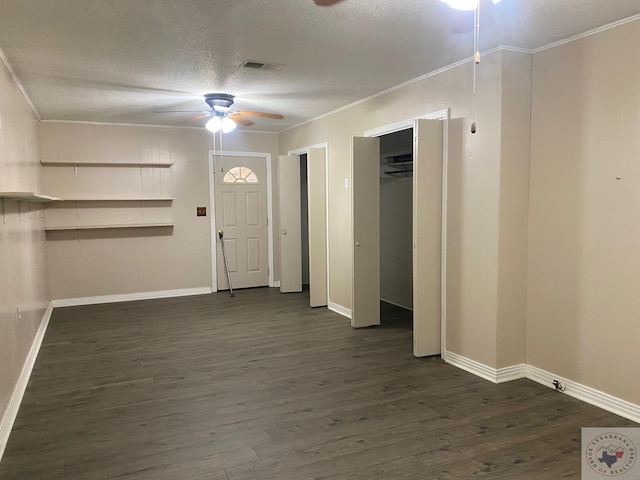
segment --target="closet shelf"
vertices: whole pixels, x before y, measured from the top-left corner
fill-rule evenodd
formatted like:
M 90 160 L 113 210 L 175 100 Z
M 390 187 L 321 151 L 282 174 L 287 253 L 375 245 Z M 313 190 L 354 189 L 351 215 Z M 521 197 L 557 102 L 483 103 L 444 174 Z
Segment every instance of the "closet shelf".
M 388 163 L 382 164 L 382 166 L 394 168 L 398 168 L 399 169 L 409 167 L 413 165 L 413 161 L 406 161 L 402 162 Z
M 41 161 L 42 166 L 67 166 L 90 167 L 137 167 L 160 168 L 167 168 L 172 166 L 174 162 L 88 162 L 84 161 L 82 162 L 64 161 Z
M 41 194 L 34 192 L 25 192 L 9 191 L 7 192 L 0 192 L 0 198 L 3 199 L 18 201 L 50 202 L 51 201 L 58 201 L 62 200 L 59 198 Z
M 406 173 L 408 174 L 412 174 L 413 170 L 414 169 L 403 169 L 405 170 L 388 171 L 384 173 L 387 175 L 392 175 L 390 176 L 397 175 L 401 175 Z
M 87 225 L 65 226 L 49 226 L 45 227 L 45 231 L 57 231 L 80 230 L 91 230 L 112 229 L 135 228 L 148 228 L 169 227 L 173 227 L 175 223 L 146 223 L 144 224 L 123 224 L 101 225 Z

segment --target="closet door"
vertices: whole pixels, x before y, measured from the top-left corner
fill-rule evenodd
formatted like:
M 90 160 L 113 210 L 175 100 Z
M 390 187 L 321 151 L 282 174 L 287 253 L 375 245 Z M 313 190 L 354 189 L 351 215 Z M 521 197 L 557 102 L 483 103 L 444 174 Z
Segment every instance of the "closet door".
M 380 325 L 380 232 L 379 181 L 379 138 L 352 137 L 352 143 L 351 186 L 352 208 L 352 239 L 353 243 L 352 256 L 352 312 L 351 325 L 355 328 Z
M 413 239 L 413 354 L 418 357 L 424 356 L 441 354 L 441 280 L 442 262 L 441 258 L 442 232 L 442 196 L 443 120 L 417 120 L 414 130 Z
M 327 306 L 327 260 L 326 199 L 326 148 L 310 148 L 308 154 L 307 159 L 309 226 L 309 259 L 310 307 Z
M 300 156 L 290 155 L 288 156 L 279 156 L 279 181 L 280 245 L 281 271 L 281 293 L 302 292 L 302 269 L 301 228 L 300 179 Z

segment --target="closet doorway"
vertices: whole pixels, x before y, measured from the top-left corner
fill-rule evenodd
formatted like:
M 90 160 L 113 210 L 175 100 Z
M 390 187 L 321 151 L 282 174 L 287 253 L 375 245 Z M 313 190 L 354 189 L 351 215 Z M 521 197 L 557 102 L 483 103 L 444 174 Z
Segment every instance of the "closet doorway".
M 403 130 L 380 136 L 380 266 L 380 322 L 383 327 L 413 328 L 413 209 L 413 127 Z
M 326 183 L 326 148 L 309 147 L 295 154 L 279 157 L 280 216 L 281 283 L 280 288 L 282 293 L 303 291 L 303 284 L 308 284 L 311 307 L 326 306 L 328 302 L 327 293 L 327 242 Z
M 444 329 L 446 325 L 445 292 L 446 230 L 442 228 L 446 220 L 446 166 L 446 122 L 448 109 L 414 119 L 366 131 L 364 137 L 352 137 L 351 180 L 353 246 L 352 279 L 352 300 L 351 325 L 356 329 L 380 324 L 380 293 L 381 279 L 380 256 L 380 136 L 407 129 L 413 125 L 413 172 L 412 231 L 413 349 L 414 355 L 419 357 L 440 354 L 443 350 Z

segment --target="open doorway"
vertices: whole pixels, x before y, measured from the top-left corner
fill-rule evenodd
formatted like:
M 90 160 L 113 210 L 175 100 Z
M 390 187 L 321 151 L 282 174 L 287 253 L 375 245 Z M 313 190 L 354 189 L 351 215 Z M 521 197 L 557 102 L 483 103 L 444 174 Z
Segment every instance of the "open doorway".
M 300 155 L 300 195 L 301 229 L 301 253 L 302 287 L 303 291 L 308 290 L 310 282 L 309 267 L 309 219 L 308 182 L 307 159 L 307 153 Z
M 413 247 L 413 127 L 403 130 L 380 136 L 380 290 L 380 322 L 383 327 L 405 328 L 409 330 L 413 329 Z
M 327 260 L 326 165 L 326 148 L 309 147 L 301 151 L 279 157 L 280 226 L 281 238 L 280 244 L 281 254 L 281 282 L 280 289 L 282 293 L 302 291 L 304 282 L 308 285 L 310 307 L 326 306 L 328 302 L 327 293 Z
M 444 329 L 446 320 L 445 295 L 446 230 L 442 226 L 446 224 L 446 188 L 446 122 L 448 109 L 409 121 L 405 121 L 367 131 L 364 137 L 352 136 L 351 169 L 352 235 L 353 239 L 351 325 L 356 329 L 380 324 L 380 256 L 380 136 L 413 127 L 413 185 L 412 222 L 413 354 L 418 357 L 437 355 L 444 351 Z

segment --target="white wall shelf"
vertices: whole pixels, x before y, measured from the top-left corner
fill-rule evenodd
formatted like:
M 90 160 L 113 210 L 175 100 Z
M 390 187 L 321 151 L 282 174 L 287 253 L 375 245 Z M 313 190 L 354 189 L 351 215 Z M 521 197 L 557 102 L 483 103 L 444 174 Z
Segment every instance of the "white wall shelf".
M 175 223 L 149 223 L 147 224 L 125 224 L 103 225 L 87 225 L 65 226 L 53 226 L 45 227 L 45 231 L 58 231 L 81 230 L 92 230 L 113 229 L 136 228 L 150 228 L 169 227 L 173 227 Z
M 76 198 L 64 198 L 59 201 L 66 202 L 148 202 L 170 202 L 174 200 L 174 197 L 165 197 L 143 198 L 127 198 L 123 197 L 113 198 L 99 197 L 93 198 L 85 197 L 81 198 L 80 197 Z
M 41 194 L 34 192 L 25 192 L 9 191 L 7 192 L 0 192 L 0 199 L 4 199 L 18 201 L 48 202 L 53 201 L 58 201 L 62 200 L 59 198 Z
M 165 233 L 173 233 L 169 229 L 174 226 L 172 210 L 174 198 L 172 190 L 172 162 L 101 161 L 91 161 L 91 157 L 78 158 L 72 157 L 69 161 L 44 160 L 40 163 L 48 169 L 44 178 L 46 190 L 62 197 L 56 204 L 48 205 L 45 211 L 45 232 L 79 231 L 83 230 L 94 231 L 98 235 L 108 235 L 106 230 L 126 229 L 134 235 L 145 235 L 143 229 L 158 228 L 166 228 Z
M 89 167 L 137 167 L 160 168 L 167 168 L 172 166 L 174 162 L 100 162 L 84 162 L 62 161 L 41 161 L 42 166 L 66 166 Z

